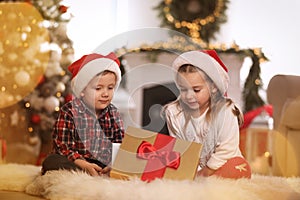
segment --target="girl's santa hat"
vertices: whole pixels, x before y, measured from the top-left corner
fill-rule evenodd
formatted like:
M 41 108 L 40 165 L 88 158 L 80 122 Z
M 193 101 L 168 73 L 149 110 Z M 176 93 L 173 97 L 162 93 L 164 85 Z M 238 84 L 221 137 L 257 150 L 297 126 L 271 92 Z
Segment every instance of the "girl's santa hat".
M 119 60 L 113 52 L 109 54 L 105 56 L 104 56 L 100 54 L 94 53 L 82 56 L 80 59 L 71 64 L 68 68 L 68 69 L 72 74 L 71 87 L 76 97 L 80 97 L 80 94 L 88 84 L 95 76 L 104 71 L 107 70 L 112 72 L 115 73 L 117 79 L 116 82 L 115 90 L 117 89 L 120 83 L 121 79 L 120 61 Z
M 176 58 L 172 65 L 175 70 L 177 71 L 178 70 L 180 66 L 187 64 L 193 65 L 193 66 L 197 67 L 206 73 L 212 80 L 216 86 L 220 91 L 223 95 L 226 94 L 227 88 L 228 90 L 229 80 L 228 71 L 225 65 L 218 56 L 215 50 L 204 50 L 202 51 L 192 51 L 186 52 L 182 54 Z

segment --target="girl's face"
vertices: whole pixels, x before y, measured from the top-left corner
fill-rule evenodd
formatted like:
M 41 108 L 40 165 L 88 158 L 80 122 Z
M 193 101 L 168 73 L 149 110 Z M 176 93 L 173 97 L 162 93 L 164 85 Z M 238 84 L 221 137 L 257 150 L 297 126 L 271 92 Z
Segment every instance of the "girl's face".
M 199 111 L 200 116 L 209 106 L 210 96 L 210 91 L 209 86 L 205 79 L 204 80 L 204 76 L 203 72 L 196 71 L 198 72 L 179 72 L 177 83 L 179 87 L 181 98 L 181 99 L 188 107 L 194 111 Z
M 103 110 L 105 108 L 110 104 L 113 97 L 115 85 L 116 85 L 116 77 L 114 73 L 112 73 L 108 72 L 108 73 L 101 74 L 93 78 L 82 92 L 81 95 L 83 100 L 92 110 L 95 109 L 96 113 L 99 111 Z

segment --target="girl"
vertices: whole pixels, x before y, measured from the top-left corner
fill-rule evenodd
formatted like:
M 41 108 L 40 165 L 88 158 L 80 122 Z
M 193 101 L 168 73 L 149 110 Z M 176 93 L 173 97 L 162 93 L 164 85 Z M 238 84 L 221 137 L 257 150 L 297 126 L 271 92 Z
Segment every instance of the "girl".
M 214 50 L 208 50 L 204 51 L 191 51 L 182 54 L 176 58 L 172 65 L 176 72 L 175 82 L 180 91 L 178 99 L 165 106 L 164 110 L 167 124 L 170 135 L 178 138 L 203 144 L 202 152 L 200 156 L 199 169 L 197 173 L 200 176 L 206 176 L 215 175 L 230 178 L 234 178 L 251 177 L 251 170 L 247 162 L 243 157 L 239 148 L 239 127 L 243 122 L 243 117 L 242 113 L 232 100 L 226 97 L 226 91 L 228 87 L 229 80 L 227 69 Z

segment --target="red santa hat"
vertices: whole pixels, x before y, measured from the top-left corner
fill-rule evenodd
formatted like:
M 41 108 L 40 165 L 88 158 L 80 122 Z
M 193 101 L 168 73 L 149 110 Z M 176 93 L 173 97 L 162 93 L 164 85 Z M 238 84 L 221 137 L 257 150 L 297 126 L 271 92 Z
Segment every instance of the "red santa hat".
M 92 79 L 98 74 L 106 70 L 110 71 L 115 73 L 117 79 L 115 89 L 117 89 L 120 83 L 121 79 L 120 62 L 115 54 L 113 52 L 105 56 L 100 54 L 94 53 L 82 56 L 80 59 L 72 63 L 68 68 L 68 69 L 72 74 L 71 87 L 76 97 L 80 97 L 80 94 Z
M 176 73 L 180 66 L 187 64 L 193 65 L 193 66 L 197 67 L 206 73 L 212 80 L 216 86 L 224 96 L 228 88 L 229 82 L 228 70 L 225 65 L 218 56 L 215 50 L 204 50 L 202 51 L 192 51 L 186 52 L 178 56 L 174 61 L 172 65 L 172 66 L 176 71 Z

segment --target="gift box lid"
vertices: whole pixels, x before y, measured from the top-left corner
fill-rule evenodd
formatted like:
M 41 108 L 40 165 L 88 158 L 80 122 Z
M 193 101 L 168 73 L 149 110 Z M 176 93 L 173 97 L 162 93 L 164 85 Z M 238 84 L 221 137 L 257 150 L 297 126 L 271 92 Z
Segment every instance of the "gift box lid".
M 142 143 L 148 143 L 148 148 L 156 147 L 160 146 L 158 152 L 161 152 L 161 154 L 165 154 L 165 152 L 171 152 L 180 156 L 178 165 L 176 169 L 157 162 L 155 166 L 150 167 L 154 171 L 158 170 L 159 172 L 163 167 L 163 177 L 161 178 L 170 179 L 184 180 L 186 179 L 193 180 L 195 176 L 198 167 L 200 154 L 202 149 L 202 145 L 200 144 L 183 140 L 174 138 L 170 136 L 150 131 L 132 127 L 128 127 L 125 133 L 123 141 L 117 154 L 111 170 L 110 175 L 112 178 L 125 179 L 129 179 L 135 177 L 141 178 L 143 181 L 143 176 L 148 173 L 147 177 L 152 176 L 151 180 L 156 178 L 155 172 L 149 171 L 149 165 L 152 162 L 151 159 L 142 159 L 139 157 L 137 155 L 138 150 Z M 170 158 L 173 156 L 169 156 Z

